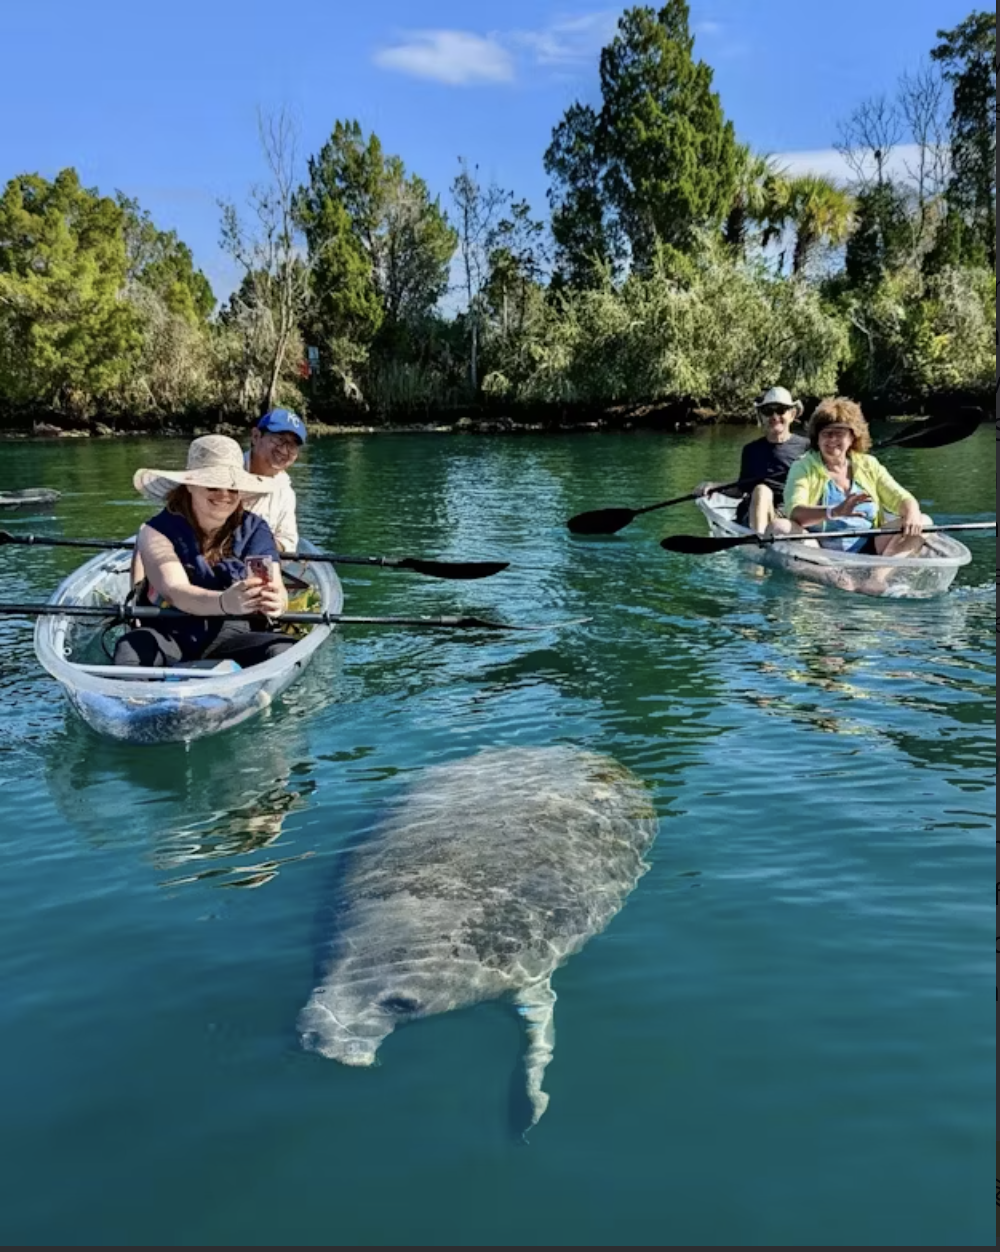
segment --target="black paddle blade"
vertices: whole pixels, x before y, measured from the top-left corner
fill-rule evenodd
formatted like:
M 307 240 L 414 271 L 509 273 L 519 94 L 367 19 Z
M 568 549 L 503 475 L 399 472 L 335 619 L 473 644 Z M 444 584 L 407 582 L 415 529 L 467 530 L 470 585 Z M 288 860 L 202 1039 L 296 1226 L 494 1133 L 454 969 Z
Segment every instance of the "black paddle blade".
M 884 441 L 886 446 L 898 444 L 905 447 L 917 449 L 932 449 L 952 445 L 970 436 L 978 429 L 983 417 L 982 411 L 967 407 L 960 410 L 956 417 L 942 420 L 933 420 L 923 424 L 914 424 L 912 430 L 903 431 L 897 436 Z
M 660 541 L 660 547 L 669 552 L 691 555 L 709 555 L 726 551 L 738 547 L 758 543 L 757 535 L 718 538 L 710 536 L 676 535 L 667 537 Z
M 567 521 L 567 526 L 571 533 L 583 535 L 609 535 L 617 532 L 632 522 L 637 515 L 636 510 L 625 508 L 609 508 L 578 514 Z
M 17 541 L 16 537 L 4 530 L 0 530 L 0 546 L 7 544 L 16 543 Z
M 431 561 L 414 558 L 403 558 L 396 561 L 386 563 L 395 567 L 412 571 L 422 575 L 441 579 L 462 580 L 473 580 L 491 577 L 509 568 L 509 562 L 468 562 L 464 563 Z

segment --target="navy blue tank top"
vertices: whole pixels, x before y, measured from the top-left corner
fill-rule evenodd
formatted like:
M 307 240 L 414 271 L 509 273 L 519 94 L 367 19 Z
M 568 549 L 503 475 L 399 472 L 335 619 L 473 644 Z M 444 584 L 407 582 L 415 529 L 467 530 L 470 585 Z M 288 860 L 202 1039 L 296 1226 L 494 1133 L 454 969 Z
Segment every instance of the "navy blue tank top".
M 181 515 L 164 510 L 145 523 L 170 541 L 192 585 L 204 589 L 221 592 L 249 575 L 246 558 L 253 556 L 279 558 L 276 542 L 267 522 L 257 514 L 246 511 L 234 534 L 232 555 L 211 565 L 201 553 L 197 537 L 190 523 Z M 223 623 L 217 618 L 199 618 L 192 616 L 189 622 L 157 622 L 157 629 L 168 632 L 177 639 L 189 659 L 216 637 Z M 153 599 L 147 596 L 145 602 L 154 603 Z

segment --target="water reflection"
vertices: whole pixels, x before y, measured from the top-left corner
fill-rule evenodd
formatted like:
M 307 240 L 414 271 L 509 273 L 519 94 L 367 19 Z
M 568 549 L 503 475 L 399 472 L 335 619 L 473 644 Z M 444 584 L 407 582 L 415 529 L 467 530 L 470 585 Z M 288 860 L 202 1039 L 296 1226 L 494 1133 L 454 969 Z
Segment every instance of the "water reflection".
M 951 761 L 963 731 L 992 725 L 995 720 L 995 659 L 987 629 L 989 605 L 975 598 L 955 596 L 894 606 L 863 603 L 806 585 L 764 599 L 755 613 L 736 614 L 727 626 L 741 644 L 727 664 L 732 695 L 766 712 L 823 732 L 867 737 L 900 748 L 917 764 L 939 767 Z M 899 709 L 926 718 L 926 724 L 914 734 L 911 717 L 901 724 Z M 973 764 L 986 764 L 980 748 Z
M 282 719 L 280 728 L 259 723 L 251 730 L 188 746 L 174 743 L 146 750 L 98 739 L 68 719 L 65 737 L 46 754 L 46 772 L 51 793 L 67 822 L 100 847 L 124 839 L 143 843 L 164 887 L 173 888 L 203 880 L 220 887 L 255 888 L 272 880 L 283 866 L 314 855 L 285 832 L 289 816 L 305 809 L 316 786 L 313 763 L 293 719 Z

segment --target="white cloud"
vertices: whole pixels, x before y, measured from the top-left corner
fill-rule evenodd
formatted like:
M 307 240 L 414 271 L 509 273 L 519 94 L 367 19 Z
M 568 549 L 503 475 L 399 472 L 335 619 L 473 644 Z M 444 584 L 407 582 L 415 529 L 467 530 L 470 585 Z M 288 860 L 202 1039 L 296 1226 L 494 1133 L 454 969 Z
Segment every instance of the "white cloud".
M 775 164 L 791 175 L 817 174 L 829 177 L 841 183 L 855 182 L 855 175 L 843 157 L 837 150 L 829 148 L 816 150 L 778 153 L 772 157 Z M 907 170 L 915 168 L 919 155 L 919 147 L 914 144 L 903 144 L 894 148 L 885 170 L 889 176 L 903 180 L 907 179 Z
M 695 34 L 709 37 L 713 37 L 722 35 L 726 29 L 724 25 L 718 21 L 706 20 L 695 24 L 693 28 Z
M 484 35 L 462 30 L 418 30 L 402 33 L 396 42 L 379 49 L 374 56 L 375 64 L 385 69 L 456 86 L 512 83 L 517 75 L 517 61 L 526 61 L 555 70 L 589 63 L 594 64 L 601 49 L 614 35 L 619 14 L 618 9 L 607 9 L 587 14 L 562 17 L 534 30 L 515 30 Z
M 484 37 L 470 32 L 450 30 L 428 30 L 409 33 L 397 44 L 381 49 L 374 56 L 375 63 L 382 68 L 436 81 L 455 86 L 482 83 L 504 83 L 512 81 L 515 75 L 514 63 L 510 53 L 495 37 Z
M 537 63 L 543 65 L 564 65 L 593 60 L 614 35 L 620 11 L 608 9 L 589 14 L 557 20 L 538 30 L 513 32 L 510 37 L 511 41 L 529 49 Z

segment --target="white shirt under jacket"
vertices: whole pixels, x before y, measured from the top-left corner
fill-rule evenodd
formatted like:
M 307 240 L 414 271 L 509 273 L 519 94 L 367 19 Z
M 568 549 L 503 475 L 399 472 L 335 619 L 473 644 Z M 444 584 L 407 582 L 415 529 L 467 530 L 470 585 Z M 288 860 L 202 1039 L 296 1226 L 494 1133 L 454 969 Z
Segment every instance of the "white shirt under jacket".
M 297 551 L 299 539 L 296 515 L 296 497 L 288 474 L 283 471 L 270 479 L 275 489 L 269 494 L 258 497 L 251 506 L 252 511 L 266 520 L 275 538 L 279 551 L 286 552 Z M 248 452 L 244 457 L 245 466 L 249 471 L 250 455 Z

